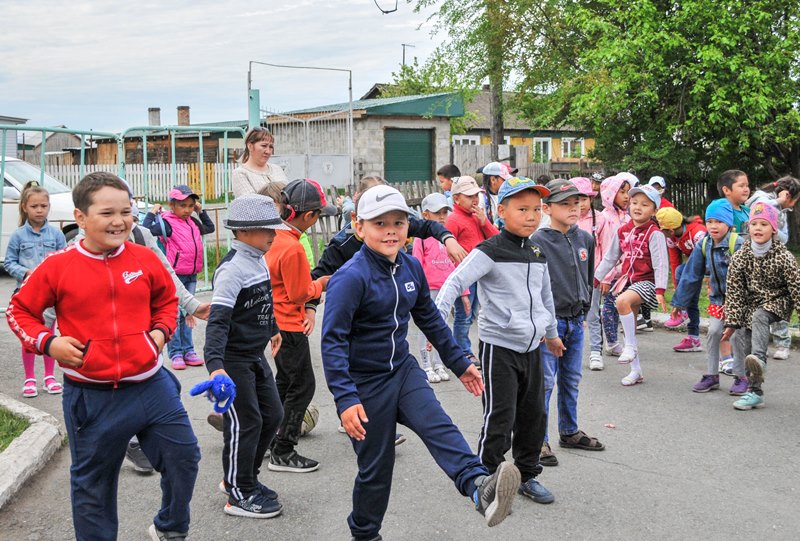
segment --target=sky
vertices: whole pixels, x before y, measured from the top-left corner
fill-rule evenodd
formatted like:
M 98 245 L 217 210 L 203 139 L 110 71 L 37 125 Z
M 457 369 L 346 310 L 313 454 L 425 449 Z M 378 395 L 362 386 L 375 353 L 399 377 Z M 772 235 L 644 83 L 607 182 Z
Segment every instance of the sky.
M 433 22 L 426 22 L 427 13 L 414 13 L 412 4 L 399 0 L 397 12 L 383 15 L 373 0 L 266 0 L 99 2 L 91 1 L 0 0 L 4 28 L 0 36 L 0 115 L 25 118 L 31 126 L 65 125 L 74 129 L 117 132 L 148 123 L 148 107 L 161 107 L 161 125 L 176 124 L 176 106 L 189 105 L 192 124 L 247 119 L 247 74 L 250 61 L 278 64 L 352 69 L 354 100 L 362 96 L 375 82 L 389 82 L 402 63 L 402 43 L 414 45 L 405 52 L 409 64 L 415 56 L 424 62 L 442 38 L 431 34 Z M 347 73 L 283 69 L 252 65 L 253 87 L 261 91 L 261 106 L 280 111 L 348 101 Z M 394 8 L 395 0 L 375 0 L 384 9 Z

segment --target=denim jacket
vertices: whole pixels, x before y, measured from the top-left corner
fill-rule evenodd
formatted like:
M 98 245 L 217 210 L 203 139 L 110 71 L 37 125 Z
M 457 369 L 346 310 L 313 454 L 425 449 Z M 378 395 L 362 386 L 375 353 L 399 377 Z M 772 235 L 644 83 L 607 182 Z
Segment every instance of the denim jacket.
M 26 220 L 24 225 L 13 232 L 10 238 L 4 263 L 4 267 L 9 274 L 17 280 L 17 288 L 21 285 L 25 277 L 26 272 L 32 270 L 40 264 L 48 254 L 65 248 L 66 244 L 64 234 L 56 227 L 46 222 L 37 234 Z
M 730 248 L 730 232 L 715 246 L 710 236 L 705 237 L 703 241 L 696 244 L 683 270 L 679 284 L 671 303 L 676 308 L 686 308 L 694 292 L 699 292 L 705 275 L 710 276 L 710 290 L 709 301 L 716 305 L 723 305 L 725 301 L 726 285 L 726 279 L 732 255 Z M 744 238 L 740 235 L 734 242 L 734 252 L 738 251 L 744 243 Z M 705 256 L 702 249 L 704 241 L 706 245 Z

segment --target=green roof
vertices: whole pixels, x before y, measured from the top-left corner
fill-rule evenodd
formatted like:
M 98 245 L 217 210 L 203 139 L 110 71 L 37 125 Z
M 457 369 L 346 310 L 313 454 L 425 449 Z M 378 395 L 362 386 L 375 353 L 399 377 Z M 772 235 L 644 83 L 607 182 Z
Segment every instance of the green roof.
M 438 94 L 402 96 L 397 97 L 357 100 L 353 101 L 353 110 L 363 110 L 367 115 L 414 116 L 431 117 L 429 116 L 452 117 L 464 116 L 464 104 L 462 96 L 457 93 L 436 93 Z M 340 111 L 346 111 L 349 106 L 348 102 L 340 103 L 286 112 L 285 114 L 301 114 L 322 113 Z

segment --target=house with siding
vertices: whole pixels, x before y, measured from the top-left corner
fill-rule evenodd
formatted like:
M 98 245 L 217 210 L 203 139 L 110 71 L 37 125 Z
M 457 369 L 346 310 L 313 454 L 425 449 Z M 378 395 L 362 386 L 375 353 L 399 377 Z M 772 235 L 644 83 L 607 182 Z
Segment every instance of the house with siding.
M 5 147 L 0 149 L 5 156 L 10 157 L 17 157 L 17 139 L 18 135 L 16 130 L 7 130 L 6 132 Z M 28 119 L 3 115 L 0 115 L 0 124 L 11 125 L 21 125 L 26 123 Z M 2 142 L 2 134 L 0 134 L 0 142 Z

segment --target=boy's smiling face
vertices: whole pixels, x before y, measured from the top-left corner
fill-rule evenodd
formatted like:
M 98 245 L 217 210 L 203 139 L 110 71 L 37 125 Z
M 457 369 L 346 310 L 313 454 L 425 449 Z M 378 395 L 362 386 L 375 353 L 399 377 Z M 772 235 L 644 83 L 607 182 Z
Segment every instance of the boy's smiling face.
M 741 205 L 746 202 L 750 195 L 749 181 L 747 175 L 741 175 L 736 178 L 731 188 L 723 187 L 723 193 L 724 197 L 734 204 Z
M 356 231 L 358 235 L 370 249 L 394 262 L 398 253 L 404 248 L 408 235 L 408 217 L 406 213 L 399 211 L 390 211 L 373 219 L 367 220 L 359 220 L 356 224 Z
M 84 245 L 89 250 L 98 253 L 110 252 L 122 245 L 129 236 L 133 223 L 130 200 L 128 192 L 108 186 L 104 186 L 91 195 L 91 203 L 85 213 L 76 208 L 74 212 L 75 219 L 78 225 L 85 233 Z

